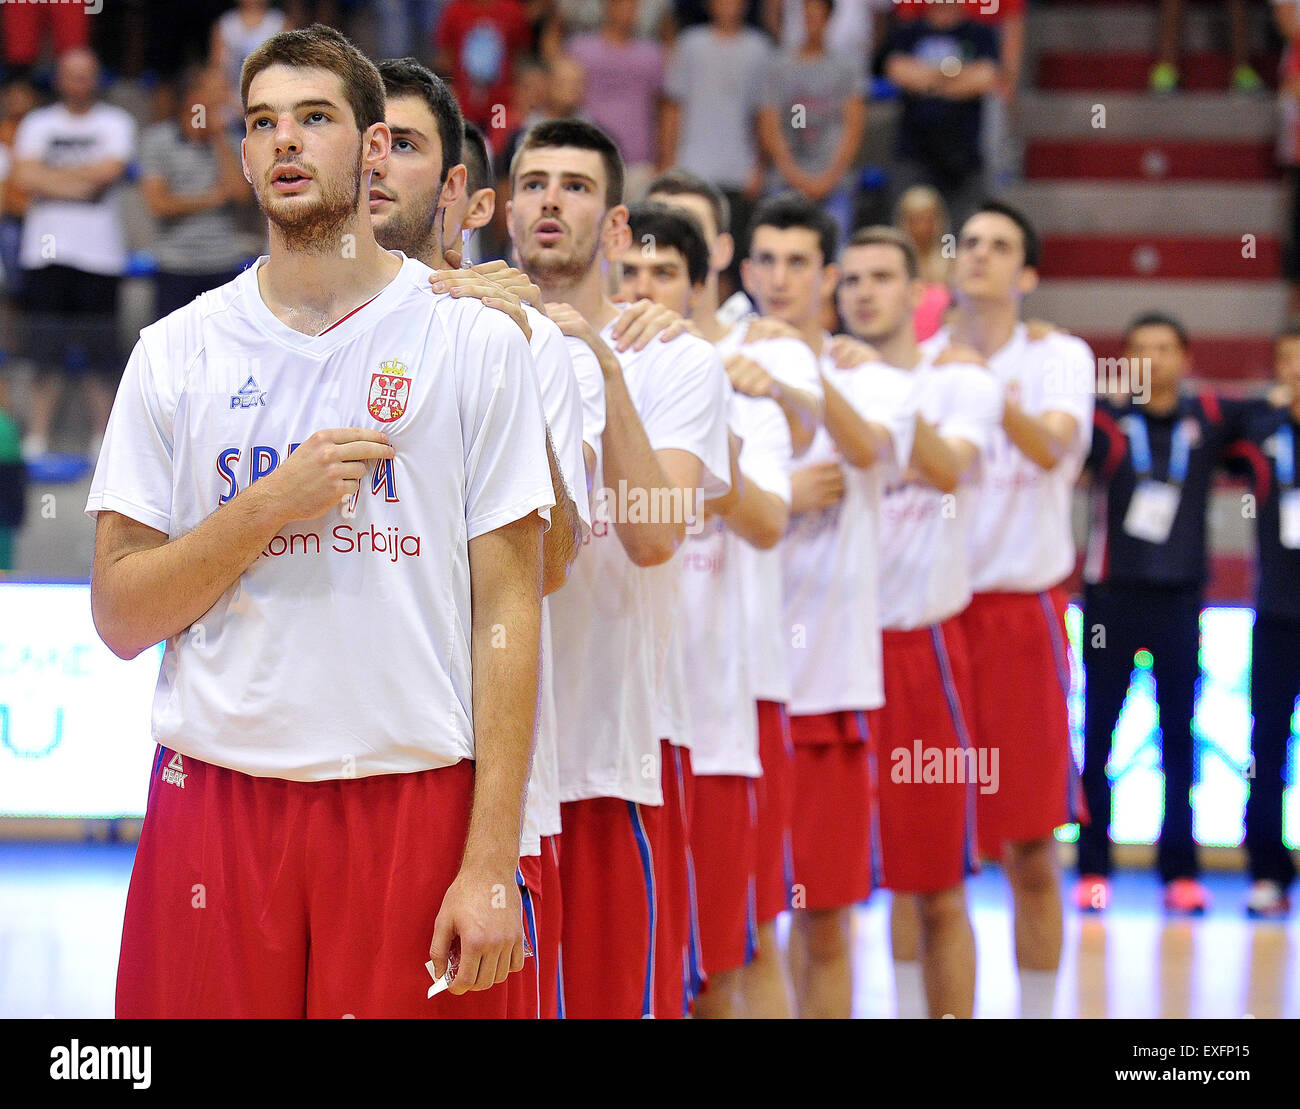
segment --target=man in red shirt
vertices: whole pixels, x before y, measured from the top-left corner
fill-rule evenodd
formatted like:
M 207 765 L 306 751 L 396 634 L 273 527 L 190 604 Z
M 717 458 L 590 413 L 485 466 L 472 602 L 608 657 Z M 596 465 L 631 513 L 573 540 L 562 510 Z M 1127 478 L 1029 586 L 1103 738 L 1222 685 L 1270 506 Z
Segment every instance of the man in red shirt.
M 529 48 L 530 28 L 521 0 L 450 0 L 444 10 L 435 35 L 436 67 L 440 74 L 449 75 L 465 117 L 483 131 L 496 153 L 500 153 L 501 138 L 517 123 L 505 120 L 506 106 L 510 101 L 515 57 Z

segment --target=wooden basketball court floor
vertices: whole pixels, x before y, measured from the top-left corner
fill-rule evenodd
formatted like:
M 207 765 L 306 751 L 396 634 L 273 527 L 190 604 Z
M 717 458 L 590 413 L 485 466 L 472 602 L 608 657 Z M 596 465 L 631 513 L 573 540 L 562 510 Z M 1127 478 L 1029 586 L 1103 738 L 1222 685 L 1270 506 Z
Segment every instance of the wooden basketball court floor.
M 1083 917 L 1067 907 L 1065 948 L 1055 1010 L 1058 1018 L 1300 1017 L 1300 914 L 1282 923 L 1251 923 L 1240 908 L 1247 886 L 1243 875 L 1212 872 L 1206 878 L 1216 903 L 1202 920 L 1168 920 L 1160 909 L 1160 886 L 1148 872 L 1124 871 L 1114 881 L 1111 907 L 1103 917 Z M 0 843 L 0 1017 L 111 1018 L 121 922 L 134 845 Z M 995 1018 L 1018 1015 L 1018 998 L 1010 934 L 1009 900 L 1001 872 L 989 867 L 968 885 L 979 958 L 976 1015 Z M 855 1016 L 871 1018 L 891 1017 L 895 1011 L 893 972 L 888 947 L 888 897 L 879 895 L 855 911 L 855 941 L 859 969 L 855 983 Z

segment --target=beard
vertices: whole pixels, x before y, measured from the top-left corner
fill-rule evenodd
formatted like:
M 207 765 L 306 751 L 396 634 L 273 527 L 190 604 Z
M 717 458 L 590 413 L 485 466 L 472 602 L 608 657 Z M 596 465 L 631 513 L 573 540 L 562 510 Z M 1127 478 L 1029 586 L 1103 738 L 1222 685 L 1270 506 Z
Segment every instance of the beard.
M 522 269 L 535 279 L 548 284 L 565 284 L 578 281 L 588 273 L 599 252 L 599 239 L 594 236 L 588 250 L 584 251 L 576 241 L 565 255 L 552 248 L 542 247 L 533 243 L 529 235 L 516 240 L 516 252 L 523 264 Z
M 419 201 L 394 204 L 393 209 L 382 223 L 373 225 L 376 240 L 383 249 L 400 251 L 408 257 L 420 259 L 436 269 L 442 265 L 442 247 L 439 220 L 442 210 L 436 207 L 436 194 L 425 203 Z
M 297 198 L 285 198 L 290 202 L 281 206 L 279 197 L 270 188 L 269 177 L 263 189 L 255 191 L 261 211 L 280 234 L 286 249 L 296 253 L 319 254 L 333 254 L 341 249 L 345 230 L 356 215 L 362 180 L 362 149 L 359 141 L 353 173 L 343 180 L 319 177 L 314 167 L 294 162 L 310 174 L 320 190 L 320 199 L 313 204 L 304 204 Z M 281 167 L 278 162 L 271 171 Z

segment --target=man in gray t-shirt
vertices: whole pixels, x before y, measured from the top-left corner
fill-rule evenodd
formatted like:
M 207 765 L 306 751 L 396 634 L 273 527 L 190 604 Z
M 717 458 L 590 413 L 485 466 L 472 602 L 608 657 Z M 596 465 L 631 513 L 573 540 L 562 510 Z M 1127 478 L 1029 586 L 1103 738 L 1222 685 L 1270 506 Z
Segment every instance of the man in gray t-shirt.
M 784 52 L 774 61 L 763 89 L 763 102 L 759 117 L 759 133 L 765 152 L 773 163 L 772 188 L 797 190 L 825 207 L 835 217 L 844 237 L 851 231 L 855 190 L 853 172 L 866 123 L 865 80 L 853 62 L 826 49 L 825 35 L 832 9 L 832 0 L 804 0 L 805 44 L 797 50 Z
M 669 101 L 668 142 L 662 155 L 665 166 L 677 166 L 708 179 L 726 191 L 748 191 L 756 196 L 761 186 L 756 120 L 762 86 L 773 52 L 767 36 L 743 23 L 743 0 L 710 0 L 711 23 L 687 29 L 680 35 L 667 73 L 666 94 Z
M 142 197 L 159 227 L 153 250 L 160 268 L 155 277 L 158 318 L 187 304 L 201 293 L 235 278 L 246 256 L 239 240 L 235 206 L 250 201 L 252 192 L 243 177 L 237 154 L 230 144 L 223 114 L 228 97 L 224 88 L 209 71 L 197 71 L 186 78 L 175 118 L 150 126 L 143 135 L 140 160 Z

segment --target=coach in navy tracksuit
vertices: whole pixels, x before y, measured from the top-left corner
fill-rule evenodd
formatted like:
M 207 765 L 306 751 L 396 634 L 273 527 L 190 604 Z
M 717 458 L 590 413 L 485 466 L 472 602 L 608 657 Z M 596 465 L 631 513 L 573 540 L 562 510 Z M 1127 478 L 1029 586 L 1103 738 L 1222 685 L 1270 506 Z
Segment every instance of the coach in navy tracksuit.
M 1283 917 L 1289 910 L 1287 891 L 1296 874 L 1295 864 L 1283 841 L 1283 813 L 1286 758 L 1297 694 L 1300 690 L 1300 487 L 1297 483 L 1297 445 L 1300 441 L 1300 326 L 1293 326 L 1277 338 L 1275 365 L 1280 387 L 1271 398 L 1250 404 L 1243 417 L 1241 441 L 1232 447 L 1233 469 L 1245 472 L 1253 481 L 1256 500 L 1258 568 L 1255 622 L 1252 637 L 1251 698 L 1253 719 L 1252 752 L 1255 767 L 1245 814 L 1245 838 L 1252 884 L 1246 908 L 1253 917 Z
M 1106 770 L 1114 729 L 1129 688 L 1136 650 L 1150 650 L 1159 711 L 1165 790 L 1164 814 L 1158 849 L 1158 866 L 1168 910 L 1182 912 L 1204 912 L 1209 897 L 1199 881 L 1190 793 L 1194 768 L 1192 722 L 1199 672 L 1199 624 L 1207 572 L 1207 507 L 1213 474 L 1235 432 L 1237 407 L 1182 387 L 1188 362 L 1186 332 L 1176 319 L 1150 313 L 1132 321 L 1125 344 L 1130 367 L 1149 364 L 1149 400 L 1141 401 L 1148 383 L 1134 379 L 1132 401 L 1097 401 L 1088 470 L 1091 476 L 1089 541 L 1086 560 L 1083 648 L 1086 671 L 1084 787 L 1091 822 L 1079 831 L 1077 904 L 1084 909 L 1104 909 L 1111 863 L 1110 839 L 1111 785 Z

